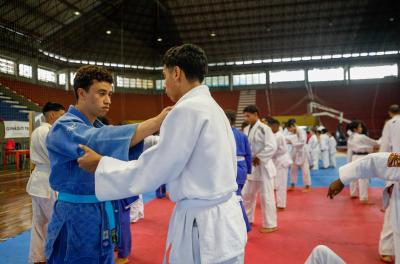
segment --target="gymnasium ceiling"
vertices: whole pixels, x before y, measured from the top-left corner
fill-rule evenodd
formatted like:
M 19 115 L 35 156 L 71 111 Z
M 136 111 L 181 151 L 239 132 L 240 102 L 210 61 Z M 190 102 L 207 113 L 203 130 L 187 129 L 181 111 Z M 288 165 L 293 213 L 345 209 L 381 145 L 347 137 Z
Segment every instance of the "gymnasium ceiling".
M 219 62 L 348 53 L 375 51 L 400 50 L 400 0 L 276 0 L 264 1 L 246 0 L 242 1 L 230 0 L 88 0 L 0 0 L 0 26 L 1 48 L 33 54 L 40 49 L 69 58 L 150 66 L 159 66 L 161 54 L 169 47 L 183 43 L 195 43 L 204 48 L 211 62 Z

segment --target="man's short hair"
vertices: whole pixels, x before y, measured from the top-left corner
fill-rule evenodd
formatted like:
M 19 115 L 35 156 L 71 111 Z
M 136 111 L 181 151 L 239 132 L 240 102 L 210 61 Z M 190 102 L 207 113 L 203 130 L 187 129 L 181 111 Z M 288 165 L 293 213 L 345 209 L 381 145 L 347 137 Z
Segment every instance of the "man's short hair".
M 81 88 L 88 92 L 90 86 L 92 85 L 94 80 L 98 81 L 99 82 L 107 82 L 111 84 L 113 83 L 113 81 L 112 74 L 106 69 L 98 66 L 90 65 L 89 65 L 79 68 L 75 76 L 74 81 L 74 90 L 77 101 L 78 99 L 78 93 L 77 92 L 78 88 Z
M 231 125 L 234 125 L 236 121 L 236 112 L 232 110 L 226 110 L 225 113 L 227 117 L 230 122 Z
M 58 103 L 51 102 L 47 102 L 43 107 L 42 109 L 42 113 L 45 115 L 47 113 L 51 111 L 53 111 L 57 112 L 61 110 L 65 110 L 65 107 L 62 105 Z
M 393 114 L 399 114 L 400 112 L 400 106 L 396 104 L 394 104 L 389 107 L 389 112 Z
M 271 118 L 270 117 L 267 121 L 268 125 L 278 125 L 279 127 L 280 123 L 277 119 Z
M 243 113 L 253 113 L 251 114 L 257 113 L 259 116 L 259 111 L 257 107 L 254 105 L 250 105 L 246 106 L 243 110 Z
M 203 82 L 208 70 L 208 64 L 206 55 L 204 51 L 199 47 L 193 44 L 184 44 L 182 45 L 173 47 L 168 50 L 165 54 L 162 59 L 162 63 L 169 69 L 177 66 L 185 73 L 186 77 L 189 81 L 196 81 Z
M 296 125 L 296 120 L 294 119 L 289 119 L 286 124 L 286 127 L 291 127 Z

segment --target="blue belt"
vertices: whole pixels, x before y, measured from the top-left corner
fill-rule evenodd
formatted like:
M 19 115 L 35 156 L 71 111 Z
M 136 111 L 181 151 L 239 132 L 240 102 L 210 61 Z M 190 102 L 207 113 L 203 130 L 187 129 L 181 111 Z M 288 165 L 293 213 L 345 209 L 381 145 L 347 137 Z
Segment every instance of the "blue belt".
M 83 204 L 90 203 L 101 203 L 103 202 L 99 201 L 95 195 L 80 195 L 60 192 L 58 195 L 58 200 L 71 203 Z M 114 232 L 115 234 L 115 228 L 116 228 L 114 212 L 113 206 L 111 202 L 112 201 L 104 201 L 104 206 L 108 221 L 108 227 L 107 231 L 111 232 L 112 237 Z M 110 236 L 108 232 L 104 233 L 104 229 L 103 232 L 103 240 L 107 240 Z

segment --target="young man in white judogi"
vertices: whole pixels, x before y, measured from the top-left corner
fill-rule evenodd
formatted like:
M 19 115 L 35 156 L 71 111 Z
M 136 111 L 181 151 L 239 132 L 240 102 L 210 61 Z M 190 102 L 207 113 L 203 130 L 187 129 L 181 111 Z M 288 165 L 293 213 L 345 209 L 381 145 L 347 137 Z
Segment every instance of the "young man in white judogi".
M 355 120 L 350 124 L 349 123 L 349 128 L 352 132 L 348 140 L 347 144 L 348 148 L 351 152 L 351 161 L 354 161 L 373 152 L 375 148 L 380 147 L 376 140 L 374 140 L 363 134 L 363 129 L 361 121 Z M 350 183 L 350 196 L 355 199 L 359 194 L 359 199 L 361 203 L 368 204 L 368 195 L 369 179 L 363 178 Z
M 287 192 L 287 188 L 288 174 L 289 168 L 292 162 L 287 146 L 285 138 L 283 134 L 280 130 L 280 124 L 278 120 L 272 118 L 268 119 L 268 125 L 272 130 L 275 135 L 277 144 L 277 149 L 273 157 L 273 161 L 277 171 L 277 175 L 275 179 L 277 207 L 277 209 L 281 211 L 286 208 Z
M 328 196 L 332 198 L 341 192 L 345 185 L 358 179 L 367 179 L 375 177 L 390 181 L 395 183 L 386 188 L 384 194 L 384 207 L 390 206 L 391 213 L 391 222 L 393 230 L 395 261 L 396 264 L 400 264 L 400 202 L 399 204 L 400 196 L 400 153 L 379 152 L 367 155 L 347 164 L 339 169 L 339 179 L 333 182 L 329 187 Z
M 290 133 L 286 138 L 287 143 L 292 146 L 291 155 L 293 162 L 290 173 L 291 177 L 291 187 L 289 190 L 294 191 L 297 180 L 297 172 L 299 166 L 302 172 L 303 180 L 305 187 L 303 191 L 307 193 L 310 189 L 311 184 L 311 180 L 309 164 L 309 154 L 307 150 L 306 142 L 307 140 L 305 131 L 297 126 L 294 119 L 287 122 L 287 128 Z
M 56 194 L 49 186 L 50 165 L 47 148 L 45 141 L 52 124 L 65 113 L 65 109 L 61 104 L 49 102 L 44 105 L 42 112 L 46 120 L 37 128 L 33 132 L 31 137 L 30 154 L 31 161 L 35 166 L 27 184 L 26 191 L 31 195 L 32 201 L 32 226 L 29 256 L 29 263 L 45 263 L 46 259 L 44 251 L 47 229 L 47 225 L 53 211 L 53 206 L 56 199 Z
M 400 105 L 390 105 L 388 113 L 391 119 L 386 122 L 382 132 L 382 136 L 380 140 L 381 143 L 379 151 L 382 152 L 400 152 L 400 138 L 398 134 L 400 130 Z M 391 214 L 390 206 L 388 206 L 385 211 L 384 221 L 380 235 L 379 247 L 379 251 L 382 261 L 386 262 L 391 263 L 394 252 L 393 229 L 391 221 L 390 221 L 392 213 Z M 386 187 L 392 186 L 393 182 L 387 182 Z M 396 203 L 400 203 L 399 199 Z
M 315 128 L 313 128 L 310 130 L 311 136 L 307 144 L 308 144 L 310 152 L 310 154 L 312 162 L 312 170 L 317 170 L 319 169 L 319 165 L 320 151 L 319 144 L 317 136 L 315 132 Z
M 332 133 L 328 132 L 327 133 L 327 134 L 329 138 L 329 167 L 335 168 L 336 166 L 336 155 L 337 151 L 336 146 L 337 148 L 337 143 L 335 138 Z
M 254 223 L 254 216 L 258 194 L 260 194 L 262 216 L 262 227 L 259 232 L 269 233 L 277 230 L 277 221 L 276 206 L 274 194 L 274 179 L 276 176 L 276 169 L 272 160 L 277 148 L 276 140 L 272 130 L 259 119 L 259 113 L 257 107 L 253 105 L 250 105 L 244 108 L 243 112 L 246 120 L 250 125 L 244 129 L 244 132 L 248 137 L 252 152 L 253 162 L 252 172 L 248 177 L 243 189 L 242 195 L 245 209 L 250 223 Z
M 319 139 L 319 144 L 321 152 L 322 168 L 325 169 L 329 167 L 330 150 L 329 148 L 330 144 L 329 137 L 326 133 L 327 132 L 325 127 L 321 126 L 318 129 L 318 133 L 320 134 Z
M 101 200 L 114 200 L 151 191 L 166 183 L 172 201 L 176 202 L 175 210 L 171 217 L 166 248 L 169 253 L 169 263 L 243 263 L 247 235 L 245 223 L 237 195 L 236 171 L 237 167 L 236 146 L 230 124 L 224 112 L 212 97 L 208 87 L 201 84 L 207 71 L 207 59 L 203 49 L 191 44 L 185 44 L 169 49 L 163 57 L 163 71 L 166 93 L 176 104 L 162 124 L 158 144 L 144 152 L 137 161 L 126 162 L 109 157 L 103 157 L 83 145 L 86 154 L 79 159 L 80 167 L 90 171 L 95 171 L 95 182 L 96 196 Z

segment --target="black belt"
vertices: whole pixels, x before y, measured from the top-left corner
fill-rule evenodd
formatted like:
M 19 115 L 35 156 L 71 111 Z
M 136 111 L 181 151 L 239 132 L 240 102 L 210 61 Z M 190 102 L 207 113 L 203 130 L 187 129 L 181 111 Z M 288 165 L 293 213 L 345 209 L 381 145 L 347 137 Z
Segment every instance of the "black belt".
M 366 152 L 354 152 L 351 154 L 356 155 L 367 155 L 371 153 Z

